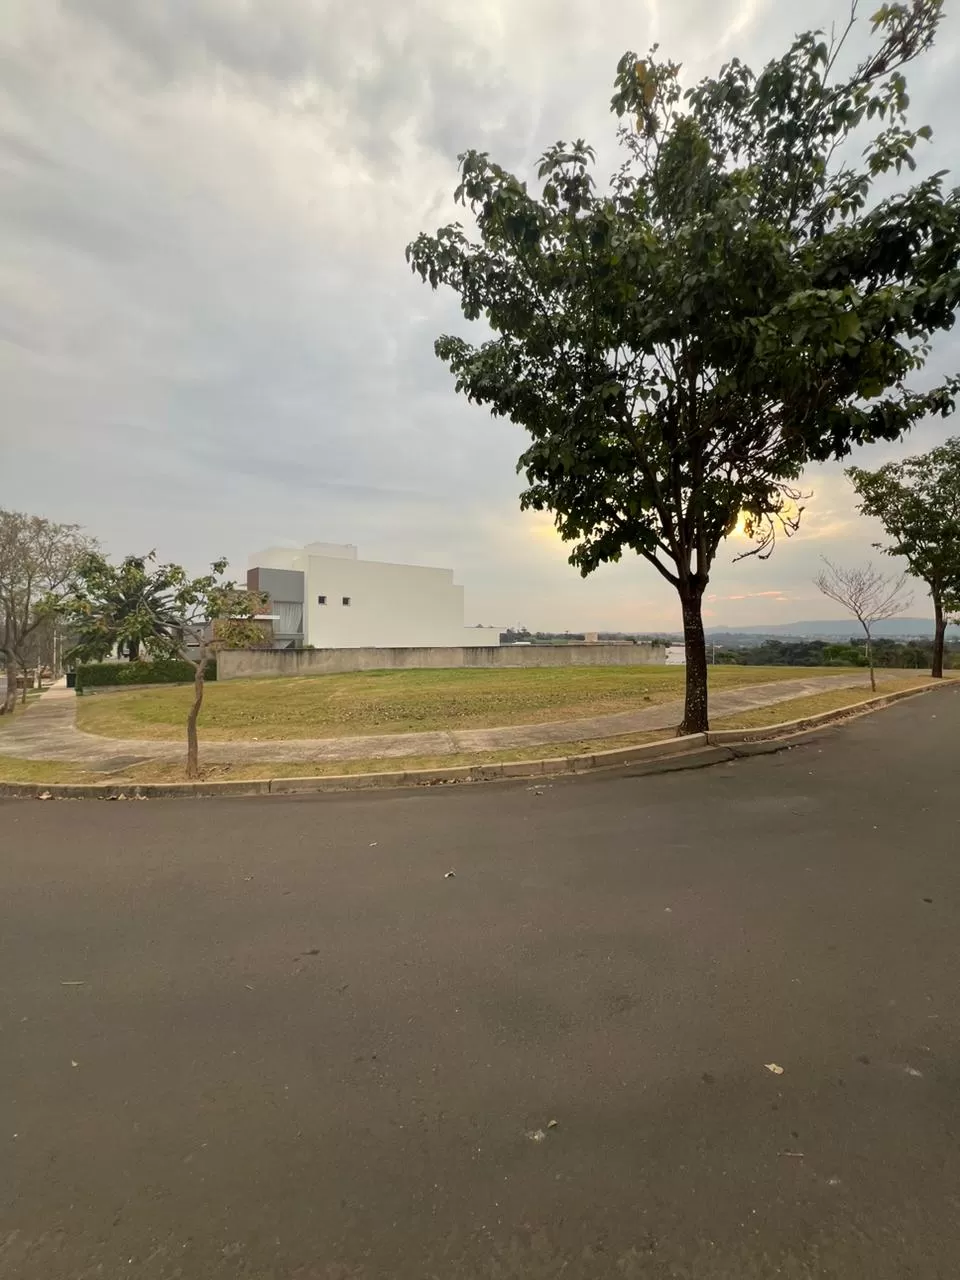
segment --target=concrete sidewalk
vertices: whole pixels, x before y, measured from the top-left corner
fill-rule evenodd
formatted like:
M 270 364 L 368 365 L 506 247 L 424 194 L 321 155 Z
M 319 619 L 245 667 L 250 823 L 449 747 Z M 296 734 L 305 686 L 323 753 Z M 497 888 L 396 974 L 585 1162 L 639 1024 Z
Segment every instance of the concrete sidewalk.
M 519 726 L 316 739 L 297 739 L 265 741 L 203 742 L 202 717 L 200 728 L 202 757 L 205 763 L 292 761 L 334 762 L 340 760 L 381 759 L 537 748 L 565 742 L 597 740 L 624 734 L 661 730 L 668 735 L 682 718 L 682 700 L 672 701 L 631 711 L 571 720 Z M 178 760 L 183 754 L 183 742 L 108 738 L 79 731 L 75 723 L 75 693 L 59 683 L 0 730 L 0 754 L 25 759 L 75 761 L 97 770 L 122 770 L 147 760 Z M 711 716 L 721 718 L 813 694 L 848 687 L 862 689 L 865 697 L 870 693 L 867 674 L 849 672 L 843 675 L 763 683 L 736 690 L 716 692 L 711 698 Z

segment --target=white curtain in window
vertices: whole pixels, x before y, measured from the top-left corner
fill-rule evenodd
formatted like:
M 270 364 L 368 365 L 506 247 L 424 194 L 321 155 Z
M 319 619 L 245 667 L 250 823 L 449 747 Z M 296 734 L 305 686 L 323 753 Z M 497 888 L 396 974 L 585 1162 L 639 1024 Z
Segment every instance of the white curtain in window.
M 303 605 L 299 602 L 282 602 L 272 601 L 270 610 L 276 617 L 274 624 L 274 633 L 278 635 L 299 635 L 302 631 Z

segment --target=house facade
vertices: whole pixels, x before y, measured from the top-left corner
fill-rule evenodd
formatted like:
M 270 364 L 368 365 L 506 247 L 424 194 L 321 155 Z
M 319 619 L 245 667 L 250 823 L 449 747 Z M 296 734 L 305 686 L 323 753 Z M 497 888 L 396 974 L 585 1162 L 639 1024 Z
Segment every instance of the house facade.
M 464 589 L 453 582 L 453 571 L 448 569 L 360 560 L 356 546 L 346 544 L 312 543 L 300 548 L 271 547 L 250 557 L 247 588 L 268 594 L 275 648 L 332 648 L 470 646 L 498 646 L 500 630 L 464 627 Z

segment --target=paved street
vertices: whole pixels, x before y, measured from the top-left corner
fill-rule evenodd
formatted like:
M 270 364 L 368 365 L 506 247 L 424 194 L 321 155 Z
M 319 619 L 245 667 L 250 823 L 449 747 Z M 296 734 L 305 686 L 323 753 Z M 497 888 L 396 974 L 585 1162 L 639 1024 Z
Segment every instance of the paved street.
M 0 801 L 0 1153 L 0 1277 L 4 1280 L 209 1280 L 547 1280 L 670 1280 L 955 1278 L 960 1250 L 960 809 L 957 798 L 960 693 L 951 689 L 827 731 L 810 745 L 689 774 L 639 778 L 621 775 L 365 795 L 127 803 Z

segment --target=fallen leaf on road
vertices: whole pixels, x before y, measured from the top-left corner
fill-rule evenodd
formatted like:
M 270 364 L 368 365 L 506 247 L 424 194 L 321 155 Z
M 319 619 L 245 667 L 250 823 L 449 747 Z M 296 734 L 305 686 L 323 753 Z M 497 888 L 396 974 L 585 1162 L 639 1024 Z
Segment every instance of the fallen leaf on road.
M 85 982 L 81 980 L 67 981 L 62 980 L 60 983 L 61 986 L 70 987 L 77 987 L 85 985 Z
M 764 1064 L 767 1070 L 776 1075 L 780 1075 L 784 1074 L 784 1068 L 776 1063 L 768 1063 Z
M 37 798 L 41 800 L 48 800 L 52 799 L 52 795 L 49 791 L 45 791 L 40 793 Z
M 73 1068 L 77 1068 L 79 1064 L 76 1060 L 71 1060 L 71 1065 Z
M 444 878 L 448 879 L 451 878 L 455 878 L 456 874 L 455 871 L 452 870 L 445 873 Z
M 548 1122 L 547 1126 L 547 1130 L 555 1128 L 558 1126 L 558 1121 L 555 1119 L 553 1119 Z
M 535 1129 L 537 1130 L 527 1131 L 526 1136 L 529 1140 L 539 1143 L 544 1141 L 547 1135 L 543 1129 Z

